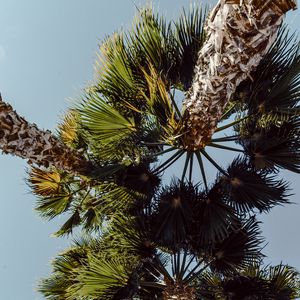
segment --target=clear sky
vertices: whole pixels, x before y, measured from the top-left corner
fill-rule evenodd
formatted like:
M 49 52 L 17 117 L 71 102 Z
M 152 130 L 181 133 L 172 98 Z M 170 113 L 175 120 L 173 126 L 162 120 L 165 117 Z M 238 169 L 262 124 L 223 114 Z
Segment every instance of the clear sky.
M 53 130 L 67 106 L 67 99 L 79 97 L 80 90 L 93 79 L 93 64 L 96 58 L 97 45 L 104 37 L 120 27 L 129 25 L 135 12 L 135 5 L 140 6 L 150 1 L 130 0 L 0 0 L 0 91 L 4 100 L 10 102 L 17 111 L 27 119 L 38 124 L 40 128 Z M 62 224 L 63 220 L 48 223 L 41 220 L 33 210 L 35 200 L 24 182 L 26 163 L 18 158 L 7 156 L 0 156 L 0 299 L 11 300 L 23 300 L 42 299 L 34 290 L 39 278 L 48 274 L 50 269 L 49 260 L 68 245 L 68 240 L 51 238 L 50 234 L 58 229 L 58 224 Z M 268 243 L 264 251 L 269 257 L 268 262 L 276 264 L 282 261 L 295 266 L 300 270 L 299 248 L 300 244 L 300 206 L 297 204 L 286 207 L 277 207 L 267 216 L 263 216 L 263 233 Z M 176 17 L 181 7 L 189 7 L 191 0 L 156 0 L 153 5 L 170 18 Z M 283 173 L 284 178 L 292 182 L 292 187 L 295 194 L 291 199 L 299 203 L 300 187 L 299 176 L 292 173 Z M 291 24 L 293 31 L 300 28 L 300 11 L 289 13 L 287 20 Z M 212 3 L 215 1 L 201 1 L 205 3 Z

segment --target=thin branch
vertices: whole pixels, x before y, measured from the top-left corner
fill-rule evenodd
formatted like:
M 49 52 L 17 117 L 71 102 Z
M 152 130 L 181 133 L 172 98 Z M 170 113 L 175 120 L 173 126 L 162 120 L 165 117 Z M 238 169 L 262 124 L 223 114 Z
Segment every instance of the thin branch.
M 192 177 L 193 167 L 193 163 L 194 153 L 191 153 L 190 162 L 189 176 L 189 180 L 190 184 L 192 181 Z
M 234 135 L 230 136 L 226 136 L 221 138 L 215 138 L 210 141 L 212 142 L 225 142 L 236 141 L 239 137 L 239 135 Z
M 175 258 L 173 261 L 173 256 L 171 256 L 171 264 L 172 274 L 174 278 L 175 270 Z
M 166 278 L 172 282 L 173 280 L 173 279 L 170 275 L 169 273 L 164 266 L 158 257 L 156 255 L 155 260 L 158 263 L 156 264 L 152 264 L 153 267 Z
M 169 93 L 171 101 L 175 109 L 179 119 L 182 117 L 181 114 L 181 113 L 176 103 L 174 95 L 175 95 L 175 87 L 173 90 L 173 93 Z
M 161 172 L 161 169 L 167 165 L 171 162 L 171 164 L 176 160 L 179 155 L 184 153 L 185 152 L 181 149 L 179 149 L 179 150 L 163 163 L 159 166 L 153 171 L 154 173 L 157 172 Z
M 206 151 L 202 149 L 202 150 L 199 151 L 216 167 L 221 173 L 227 177 L 228 177 L 228 175 L 214 160 L 208 155 Z
M 175 271 L 177 272 L 175 272 L 176 278 L 177 279 L 179 278 L 180 270 L 181 269 L 180 266 L 180 252 L 181 251 L 177 252 L 177 262 Z
M 211 143 L 206 146 L 208 146 L 221 149 L 232 151 L 244 153 L 244 150 L 236 148 L 226 146 L 213 143 Z
M 203 259 L 199 261 L 196 265 L 189 273 L 189 274 L 184 278 L 183 283 L 189 282 L 188 281 L 190 277 L 190 276 L 194 275 L 194 273 L 200 266 L 204 261 Z
M 150 142 L 145 142 L 141 141 L 140 144 L 147 146 L 168 146 L 169 144 L 163 142 L 159 143 L 161 142 L 154 143 Z
M 228 124 L 223 126 L 216 129 L 215 132 L 219 132 L 231 127 L 239 123 L 248 118 L 249 118 L 249 116 L 245 116 L 247 117 L 242 118 Z
M 181 279 L 181 281 L 184 275 L 184 272 L 186 260 L 188 255 L 186 250 L 185 249 L 183 256 L 183 258 L 180 271 L 179 274 L 178 279 Z
M 207 194 L 208 192 L 208 188 L 206 176 L 204 166 L 201 155 L 200 156 L 200 152 L 196 152 L 196 156 L 198 161 L 201 173 L 205 188 L 206 192 Z
M 186 173 L 188 165 L 190 160 L 191 154 L 192 153 L 188 152 L 187 151 L 186 158 L 183 170 L 181 181 L 183 183 Z
M 209 266 L 211 262 L 210 262 L 205 265 L 205 266 L 195 273 L 190 277 L 185 280 L 184 283 L 187 284 L 189 283 L 200 274 Z
M 180 150 L 176 153 L 178 153 L 176 157 L 172 160 L 174 161 L 168 162 L 170 163 L 166 165 L 164 162 L 164 166 L 163 168 L 159 167 L 158 170 L 159 168 L 159 172 L 157 173 L 160 173 L 164 171 L 169 167 L 185 153 L 185 151 L 184 150 Z
M 222 120 L 223 119 L 227 117 L 235 108 L 237 104 L 238 103 L 234 103 L 233 107 L 232 105 L 225 113 L 224 112 L 220 119 Z
M 194 254 L 193 258 L 190 259 L 190 260 L 183 270 L 182 272 L 183 276 L 187 271 L 192 262 L 194 261 L 195 256 Z

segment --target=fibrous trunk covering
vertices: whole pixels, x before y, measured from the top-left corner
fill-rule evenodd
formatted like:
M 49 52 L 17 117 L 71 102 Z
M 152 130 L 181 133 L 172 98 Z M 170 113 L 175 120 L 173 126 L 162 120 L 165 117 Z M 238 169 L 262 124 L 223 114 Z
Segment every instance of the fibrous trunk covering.
M 186 285 L 187 286 L 177 283 L 168 283 L 166 288 L 163 293 L 163 299 L 166 300 L 196 300 L 195 289 Z
M 186 135 L 182 138 L 186 149 L 194 150 L 203 148 L 210 140 L 223 113 L 225 107 L 236 88 L 241 82 L 250 77 L 250 73 L 256 68 L 272 44 L 275 38 L 285 13 L 291 9 L 296 9 L 296 2 L 291 0 L 220 0 L 209 16 L 206 26 L 207 39 L 199 54 L 192 85 L 184 102 L 186 109 L 185 119 Z
M 85 173 L 89 166 L 89 164 L 80 154 L 69 148 L 60 141 L 48 131 L 43 131 L 37 128 L 36 124 L 31 124 L 17 114 L 10 105 L 4 102 L 0 98 L 0 149 L 7 154 L 9 153 L 27 159 L 31 163 L 41 166 L 47 167 L 52 166 L 67 171 L 77 173 Z

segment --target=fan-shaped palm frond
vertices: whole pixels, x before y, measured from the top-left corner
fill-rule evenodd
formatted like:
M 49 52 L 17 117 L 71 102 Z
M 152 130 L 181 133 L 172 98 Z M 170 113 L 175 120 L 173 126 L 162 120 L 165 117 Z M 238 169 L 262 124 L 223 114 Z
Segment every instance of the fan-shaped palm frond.
M 74 246 L 61 254 L 53 261 L 53 268 L 54 272 L 52 277 L 42 280 L 39 286 L 39 291 L 48 299 L 75 299 L 99 299 L 105 295 L 106 299 L 114 299 L 116 292 L 127 292 L 121 289 L 130 283 L 132 270 L 136 267 L 136 259 L 133 257 L 128 257 L 124 252 L 122 256 L 114 257 L 112 252 L 108 253 L 104 250 L 108 247 L 101 241 L 88 238 L 80 241 L 76 241 Z
M 170 246 L 175 248 L 180 244 L 184 243 L 187 237 L 188 231 L 188 225 L 192 218 L 192 204 L 196 201 L 197 195 L 197 190 L 191 185 L 182 184 L 178 181 L 173 181 L 170 186 L 163 188 L 160 194 L 157 198 L 157 207 L 153 217 L 154 232 L 156 233 L 156 238 L 165 246 Z
M 154 195 L 154 193 L 157 189 L 160 183 L 160 177 L 153 173 L 150 168 L 149 164 L 143 163 L 137 166 L 132 165 L 125 168 L 116 174 L 116 182 L 117 184 L 146 195 L 150 198 Z
M 62 188 L 61 184 L 61 180 L 62 180 L 60 172 L 56 171 L 50 171 L 48 172 L 44 170 L 37 168 L 33 167 L 29 172 L 29 176 L 28 183 L 29 184 L 31 188 L 33 193 L 40 196 L 50 196 L 59 193 Z
M 174 40 L 171 23 L 167 23 L 165 19 L 160 17 L 158 14 L 154 14 L 152 10 L 146 9 L 141 11 L 138 18 L 136 18 L 133 32 L 129 34 L 129 39 L 131 40 L 131 44 L 135 50 L 136 55 L 142 62 L 141 66 L 152 65 L 159 74 L 163 74 L 165 79 L 170 82 L 174 82 L 174 75 L 173 68 L 176 62 L 174 55 L 176 53 L 176 49 L 174 46 Z
M 197 201 L 194 202 L 192 207 L 193 215 L 191 222 L 191 227 L 190 231 L 189 242 L 192 246 L 194 251 L 201 253 L 203 249 L 216 242 L 219 242 L 225 239 L 236 225 L 237 219 L 235 212 L 226 202 L 226 199 L 218 187 L 213 187 L 207 192 L 203 192 L 198 196 Z
M 82 225 L 85 231 L 99 230 L 105 218 L 108 218 L 116 212 L 124 211 L 133 206 L 138 205 L 144 206 L 146 194 L 141 194 L 141 191 L 155 190 L 158 178 L 154 178 L 154 186 L 149 182 L 148 186 L 134 188 L 126 178 L 123 178 L 124 182 L 120 186 L 113 182 L 115 181 L 120 183 L 120 175 L 125 174 L 126 168 L 115 165 L 102 167 L 99 174 L 93 174 L 93 178 L 97 178 L 97 180 L 71 176 L 70 174 L 57 171 L 58 170 L 48 171 L 33 167 L 29 175 L 28 182 L 33 191 L 38 197 L 36 209 L 43 218 L 50 219 L 65 213 L 69 212 L 69 218 L 55 235 L 59 236 L 71 233 L 76 226 Z M 141 182 L 145 182 L 149 178 L 145 175 L 141 178 Z M 103 182 L 99 181 L 102 177 Z
M 215 244 L 212 254 L 213 259 L 210 265 L 211 269 L 221 273 L 235 272 L 237 270 L 250 265 L 255 261 L 259 261 L 262 256 L 261 251 L 261 243 L 263 240 L 260 236 L 260 231 L 258 226 L 259 222 L 256 221 L 252 216 L 250 219 L 243 224 L 237 229 L 233 229 L 227 238 L 220 242 Z
M 80 136 L 79 132 L 80 124 L 79 125 L 80 117 L 78 111 L 74 110 L 69 110 L 65 115 L 62 123 L 58 125 L 58 129 L 59 135 L 61 139 L 64 143 L 70 147 L 75 148 L 79 146 L 78 144 L 79 142 Z
M 129 259 L 128 257 L 117 257 L 109 259 L 105 259 L 100 256 L 89 254 L 87 261 L 87 267 L 80 269 L 76 278 L 76 283 L 69 287 L 69 290 L 72 291 L 72 297 L 76 297 L 79 299 L 86 297 L 97 299 L 97 298 L 106 297 L 106 299 L 114 299 L 116 293 L 129 284 L 131 272 L 136 263 L 133 258 Z M 124 298 L 128 295 L 124 295 Z M 72 299 L 68 297 L 67 299 Z
M 87 101 L 83 104 L 80 110 L 83 125 L 93 134 L 93 138 L 101 142 L 106 145 L 112 141 L 126 138 L 132 134 L 136 131 L 134 120 L 132 118 L 128 118 L 124 116 L 117 110 L 111 105 L 104 100 L 100 98 L 99 94 L 93 92 L 89 97 Z
M 175 24 L 176 29 L 175 30 L 176 48 L 176 53 L 178 56 L 178 60 L 179 64 L 178 68 L 179 86 L 182 85 L 183 90 L 187 91 L 190 87 L 194 73 L 194 67 L 196 64 L 198 58 L 198 54 L 205 40 L 206 36 L 204 28 L 204 21 L 208 12 L 206 8 L 203 9 L 199 7 L 195 6 L 187 12 L 184 9 L 179 19 Z
M 128 100 L 130 104 L 134 99 L 134 103 L 137 104 L 141 99 L 140 89 L 142 88 L 143 82 L 140 78 L 141 76 L 141 71 L 137 72 L 136 58 L 132 48 L 126 44 L 124 34 L 115 33 L 114 35 L 106 39 L 100 48 L 99 60 L 96 71 L 99 79 L 95 87 L 96 91 L 102 94 L 119 108 L 123 107 L 123 111 L 126 110 L 124 104 Z
M 204 273 L 199 280 L 197 291 L 205 300 L 215 300 L 219 299 L 236 300 L 243 300 L 254 299 L 252 300 L 296 299 L 299 292 L 299 278 L 296 271 L 289 266 L 280 264 L 280 265 L 273 267 L 263 267 L 259 264 L 254 264 L 231 276 L 225 277 L 219 274 L 208 272 Z
M 265 169 L 273 170 L 277 168 L 283 168 L 294 172 L 299 173 L 300 156 L 299 155 L 300 144 L 299 125 L 299 118 L 293 118 L 287 121 L 276 124 L 270 124 L 266 127 L 257 126 L 257 123 L 252 121 L 246 123 L 240 127 L 240 135 L 241 137 L 238 142 L 244 147 L 246 153 L 249 157 L 252 164 L 258 169 Z
M 273 176 L 269 176 L 257 171 L 247 164 L 246 159 L 236 158 L 227 169 L 228 177 L 220 177 L 220 183 L 224 191 L 224 193 L 228 195 L 228 204 L 235 208 L 240 213 L 245 213 L 257 208 L 260 212 L 267 211 L 275 205 L 289 203 L 286 198 L 287 184 L 282 181 L 275 181 Z
M 282 264 L 274 267 L 270 267 L 267 271 L 267 279 L 269 284 L 270 292 L 272 299 L 283 299 L 281 300 L 297 299 L 300 295 L 300 286 L 299 273 L 293 268 L 287 265 Z
M 293 33 L 292 36 L 284 25 L 281 29 L 275 42 L 256 70 L 252 75 L 253 80 L 243 82 L 237 90 L 237 94 L 242 93 L 243 94 L 243 99 L 247 104 L 251 112 L 267 113 L 270 112 L 285 112 L 287 108 L 292 112 L 294 107 L 299 103 L 300 95 L 300 84 L 299 73 L 300 69 L 299 50 L 299 45 Z

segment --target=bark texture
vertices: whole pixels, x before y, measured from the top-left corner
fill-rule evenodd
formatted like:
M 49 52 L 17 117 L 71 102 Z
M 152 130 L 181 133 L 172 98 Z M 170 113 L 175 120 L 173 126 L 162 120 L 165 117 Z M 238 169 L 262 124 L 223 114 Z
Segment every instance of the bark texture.
M 29 163 L 47 167 L 52 166 L 69 172 L 78 173 L 86 173 L 91 166 L 89 162 L 84 159 L 81 154 L 69 148 L 54 136 L 49 130 L 45 131 L 41 130 L 34 124 L 29 123 L 15 112 L 11 106 L 0 99 L 0 149 L 6 154 L 10 154 L 18 156 L 28 160 Z
M 169 283 L 163 293 L 163 299 L 166 300 L 196 300 L 195 289 L 189 286 L 187 286 L 177 283 Z
M 296 1 L 292 0 L 220 0 L 209 16 L 206 26 L 207 39 L 199 54 L 192 86 L 186 97 L 184 104 L 186 108 L 185 121 L 185 129 L 187 133 L 183 138 L 184 147 L 191 150 L 201 149 L 207 145 L 216 129 L 218 121 L 220 120 L 226 105 L 240 83 L 250 76 L 273 43 L 286 12 L 296 8 Z

